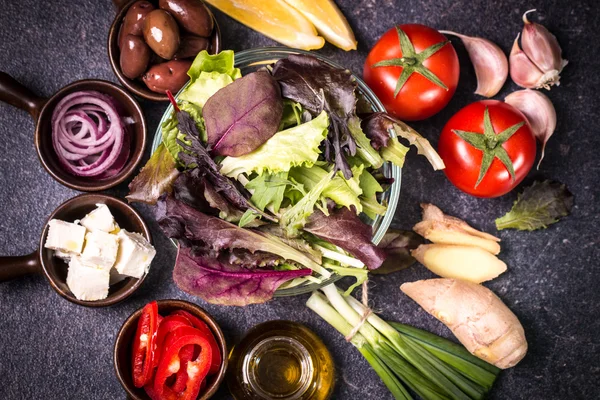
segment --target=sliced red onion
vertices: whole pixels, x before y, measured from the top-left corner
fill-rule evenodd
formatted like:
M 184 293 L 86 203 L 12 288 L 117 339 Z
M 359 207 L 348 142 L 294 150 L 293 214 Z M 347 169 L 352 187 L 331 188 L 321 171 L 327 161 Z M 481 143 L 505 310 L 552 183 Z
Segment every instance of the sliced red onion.
M 53 146 L 61 164 L 70 173 L 77 176 L 84 176 L 96 179 L 107 179 L 119 173 L 127 162 L 130 150 L 130 138 L 117 109 L 122 107 L 111 97 L 103 93 L 92 91 L 81 91 L 67 95 L 56 105 L 51 119 Z

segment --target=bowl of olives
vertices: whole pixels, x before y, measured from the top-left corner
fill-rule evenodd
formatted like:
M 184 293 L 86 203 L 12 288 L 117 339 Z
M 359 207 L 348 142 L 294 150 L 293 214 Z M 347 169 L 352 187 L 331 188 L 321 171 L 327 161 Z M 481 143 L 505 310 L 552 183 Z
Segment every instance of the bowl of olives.
M 108 43 L 108 53 L 112 69 L 121 83 L 130 91 L 142 98 L 154 101 L 168 101 L 166 90 L 176 94 L 188 80 L 187 71 L 196 55 L 202 50 L 206 50 L 211 54 L 219 53 L 221 46 L 220 31 L 217 22 L 212 13 L 202 0 L 131 0 L 124 3 L 120 8 L 109 30 Z

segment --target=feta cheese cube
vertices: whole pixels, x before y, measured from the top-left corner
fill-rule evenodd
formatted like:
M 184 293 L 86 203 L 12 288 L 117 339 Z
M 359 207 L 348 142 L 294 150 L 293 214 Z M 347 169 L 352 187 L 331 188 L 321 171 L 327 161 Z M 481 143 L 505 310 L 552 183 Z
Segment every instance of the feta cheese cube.
M 92 267 L 87 265 L 81 260 L 80 256 L 74 256 L 69 263 L 67 278 L 66 282 L 69 288 L 76 298 L 80 300 L 91 301 L 104 299 L 108 296 L 110 275 L 107 270 Z
M 137 233 L 132 233 L 122 229 L 118 232 L 119 244 L 119 248 L 116 261 L 114 267 L 119 273 L 137 278 L 140 278 L 143 274 L 148 272 L 149 267 L 156 253 L 154 248 L 143 236 Z
M 69 252 L 64 252 L 60 250 L 55 250 L 54 255 L 56 257 L 62 259 L 66 262 L 68 263 L 73 256 L 77 255 L 77 254 Z
M 44 247 L 62 252 L 63 253 L 69 253 L 81 254 L 82 249 L 84 242 L 86 231 L 85 227 L 76 224 L 54 219 L 48 222 L 49 228 L 46 240 Z
M 81 225 L 91 231 L 98 230 L 106 232 L 111 232 L 115 230 L 117 226 L 116 226 L 114 218 L 109 209 L 105 204 L 96 204 L 97 208 L 89 213 L 80 221 Z
M 86 233 L 85 237 L 85 243 L 83 251 L 81 255 L 81 261 L 86 264 L 100 268 L 109 271 L 115 262 L 117 257 L 118 247 L 118 240 L 117 235 L 110 234 L 100 230 L 97 230 Z
M 126 279 L 131 278 L 127 275 L 124 275 L 119 273 L 115 268 L 111 268 L 110 273 L 110 279 L 109 283 L 111 286 Z

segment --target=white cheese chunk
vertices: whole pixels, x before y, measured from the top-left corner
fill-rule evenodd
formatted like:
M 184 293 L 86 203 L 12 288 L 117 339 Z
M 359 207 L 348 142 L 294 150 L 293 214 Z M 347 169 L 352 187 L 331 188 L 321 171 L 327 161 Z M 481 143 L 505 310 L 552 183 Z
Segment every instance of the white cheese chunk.
M 118 232 L 119 244 L 119 248 L 116 262 L 114 267 L 119 273 L 137 278 L 140 278 L 143 274 L 148 272 L 149 267 L 156 253 L 154 248 L 143 236 L 137 233 L 132 233 L 122 229 Z
M 97 267 L 109 271 L 116 261 L 118 249 L 118 239 L 117 235 L 110 234 L 100 230 L 96 230 L 87 233 L 85 236 L 85 243 L 83 251 L 81 255 L 81 261 L 88 265 Z
M 110 275 L 108 271 L 103 269 L 91 267 L 82 262 L 80 256 L 75 256 L 70 259 L 66 283 L 76 298 L 80 300 L 91 301 L 104 299 L 108 296 Z
M 54 219 L 53 219 L 48 222 L 49 228 L 48 233 L 44 247 L 66 253 L 82 254 L 81 253 L 84 242 L 86 231 L 85 227 L 76 224 Z
M 88 229 L 90 231 L 98 230 L 106 232 L 110 232 L 114 231 L 117 227 L 113 216 L 108 207 L 104 204 L 96 204 L 97 208 L 89 213 L 80 221 L 81 225 Z

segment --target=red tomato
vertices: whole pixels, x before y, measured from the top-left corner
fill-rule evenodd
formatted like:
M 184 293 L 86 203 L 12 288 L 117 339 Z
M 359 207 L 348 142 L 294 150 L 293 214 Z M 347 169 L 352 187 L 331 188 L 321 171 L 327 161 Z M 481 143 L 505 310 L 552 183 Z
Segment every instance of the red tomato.
M 405 24 L 391 29 L 384 34 L 371 50 L 364 65 L 363 76 L 365 81 L 383 103 L 387 111 L 401 119 L 411 121 L 424 119 L 433 116 L 446 106 L 454 94 L 458 83 L 460 67 L 458 58 L 454 48 L 447 38 L 436 30 L 420 24 Z M 424 58 L 423 51 L 434 45 L 447 42 L 443 47 L 422 61 L 422 65 L 440 80 L 446 88 L 440 86 L 425 77 L 418 72 L 419 58 Z M 402 63 L 406 65 L 416 62 L 417 71 L 413 72 L 395 96 L 395 92 L 399 78 L 405 67 L 399 66 L 375 66 L 375 64 L 389 60 L 393 63 Z M 406 59 L 410 54 L 403 54 L 397 28 L 406 34 L 414 47 L 416 56 Z M 403 60 L 399 59 L 404 56 Z
M 446 166 L 445 173 L 449 180 L 457 187 L 463 191 L 474 196 L 487 198 L 500 196 L 510 191 L 523 180 L 532 167 L 536 154 L 536 142 L 525 116 L 512 106 L 500 101 L 492 100 L 485 100 L 473 103 L 463 108 L 452 117 L 444 127 L 439 140 L 438 151 Z M 471 144 L 459 135 L 460 131 L 480 134 L 472 136 L 473 140 L 482 142 L 490 152 L 495 151 L 501 157 L 504 149 L 514 170 L 514 180 L 509 169 L 498 156 L 494 155 L 489 167 L 477 185 L 481 172 L 484 151 Z M 505 141 L 494 146 L 494 143 L 486 142 L 484 132 L 484 118 L 487 108 L 494 134 L 489 137 L 496 141 L 509 128 L 516 128 L 518 123 L 522 125 Z

